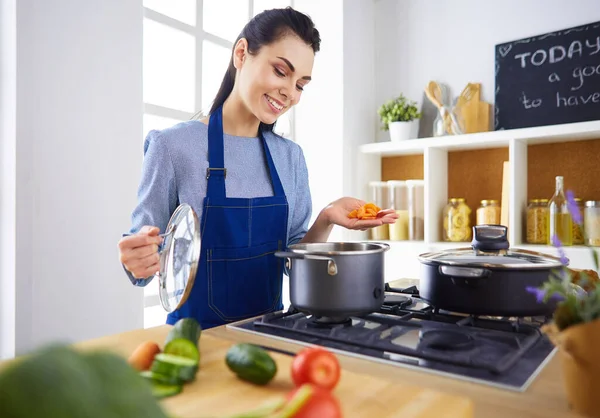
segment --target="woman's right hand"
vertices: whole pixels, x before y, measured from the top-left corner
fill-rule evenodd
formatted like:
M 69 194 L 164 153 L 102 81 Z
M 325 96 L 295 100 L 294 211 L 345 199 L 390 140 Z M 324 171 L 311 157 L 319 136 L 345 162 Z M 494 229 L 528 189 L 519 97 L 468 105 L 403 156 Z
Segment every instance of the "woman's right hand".
M 118 244 L 120 260 L 126 269 L 136 278 L 140 279 L 147 278 L 155 274 L 160 269 L 158 248 L 162 241 L 162 237 L 158 236 L 160 231 L 158 227 L 150 226 L 143 226 L 138 233 L 128 236 L 122 237 Z

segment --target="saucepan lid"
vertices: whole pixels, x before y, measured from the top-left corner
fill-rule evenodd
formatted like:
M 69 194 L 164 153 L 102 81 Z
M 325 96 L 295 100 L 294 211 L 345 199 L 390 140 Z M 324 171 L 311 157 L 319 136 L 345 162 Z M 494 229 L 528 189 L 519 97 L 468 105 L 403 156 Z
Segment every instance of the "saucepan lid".
M 427 253 L 419 255 L 419 260 L 425 264 L 450 265 L 456 266 L 483 267 L 501 269 L 535 270 L 540 269 L 558 268 L 568 264 L 569 259 L 565 260 L 566 264 L 562 263 L 560 258 L 546 254 L 522 249 L 510 249 L 507 237 L 507 227 L 500 225 L 478 225 L 473 227 L 473 239 L 470 247 L 445 250 L 444 251 Z
M 160 270 L 156 274 L 159 285 L 159 296 L 163 309 L 170 313 L 181 307 L 186 301 L 194 284 L 200 256 L 201 243 L 199 221 L 195 211 L 187 204 L 181 204 L 172 215 L 167 226 L 160 252 Z

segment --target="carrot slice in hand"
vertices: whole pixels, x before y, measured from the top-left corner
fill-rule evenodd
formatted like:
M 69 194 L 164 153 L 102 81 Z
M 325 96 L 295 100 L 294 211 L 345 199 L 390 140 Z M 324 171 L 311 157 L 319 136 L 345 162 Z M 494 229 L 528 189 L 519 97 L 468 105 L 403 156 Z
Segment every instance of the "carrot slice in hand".
M 382 209 L 372 203 L 367 203 L 359 208 L 350 212 L 348 215 L 348 218 L 356 218 L 360 220 L 376 219 L 377 213 Z

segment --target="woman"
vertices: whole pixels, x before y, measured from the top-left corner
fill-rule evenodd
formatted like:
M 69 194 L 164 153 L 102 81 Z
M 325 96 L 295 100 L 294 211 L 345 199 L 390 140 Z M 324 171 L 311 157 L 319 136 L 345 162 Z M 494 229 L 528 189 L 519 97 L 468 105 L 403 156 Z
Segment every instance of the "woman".
M 281 293 L 283 262 L 272 254 L 296 242 L 325 242 L 335 224 L 350 229 L 364 229 L 395 222 L 396 216 L 392 210 L 381 211 L 375 220 L 348 219 L 348 213 L 365 203 L 355 198 L 341 198 L 323 209 L 310 229 L 311 203 L 307 170 L 302 150 L 298 145 L 273 133 L 276 119 L 299 102 L 303 90 L 311 79 L 314 57 L 320 46 L 320 35 L 309 17 L 289 8 L 264 11 L 252 19 L 244 28 L 234 45 L 229 66 L 207 118 L 180 123 L 168 129 L 150 132 L 145 140 L 143 171 L 138 194 L 139 202 L 132 215 L 132 235 L 122 238 L 119 243 L 120 257 L 133 285 L 146 286 L 159 269 L 158 246 L 162 242 L 158 232 L 164 231 L 171 215 L 180 203 L 188 203 L 201 219 L 202 251 L 194 286 L 186 303 L 178 310 L 168 315 L 167 323 L 172 324 L 182 317 L 195 317 L 204 329 L 282 309 Z

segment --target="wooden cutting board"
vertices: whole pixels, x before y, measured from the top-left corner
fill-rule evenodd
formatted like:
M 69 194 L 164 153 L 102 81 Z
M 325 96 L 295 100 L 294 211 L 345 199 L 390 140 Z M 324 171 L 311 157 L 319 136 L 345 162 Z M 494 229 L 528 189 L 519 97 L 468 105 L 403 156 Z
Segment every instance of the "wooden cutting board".
M 201 365 L 195 381 L 186 385 L 182 394 L 162 400 L 165 410 L 179 418 L 224 417 L 231 414 L 252 410 L 270 399 L 276 399 L 294 388 L 289 373 L 293 356 L 270 351 L 278 366 L 277 376 L 266 386 L 256 386 L 238 379 L 227 367 L 224 360 L 227 351 L 233 342 L 204 334 L 200 338 Z M 412 385 L 408 382 L 401 384 L 394 383 L 365 374 L 361 374 L 343 370 L 340 381 L 334 392 L 343 408 L 344 417 L 390 418 L 395 417 L 473 417 L 473 403 L 469 398 L 456 396 Z M 150 340 L 158 343 L 162 347 L 170 326 L 161 326 L 155 328 L 134 331 L 114 336 L 110 336 L 77 344 L 78 348 L 86 349 L 105 348 L 127 357 L 141 342 Z
M 488 102 L 481 101 L 481 83 L 468 83 L 461 93 L 457 106 L 458 107 L 457 111 L 461 114 L 463 121 L 465 133 L 485 132 L 490 130 L 490 120 L 491 106 Z

